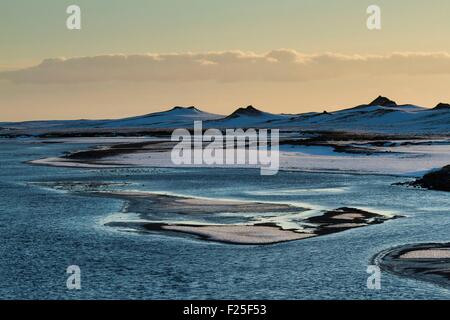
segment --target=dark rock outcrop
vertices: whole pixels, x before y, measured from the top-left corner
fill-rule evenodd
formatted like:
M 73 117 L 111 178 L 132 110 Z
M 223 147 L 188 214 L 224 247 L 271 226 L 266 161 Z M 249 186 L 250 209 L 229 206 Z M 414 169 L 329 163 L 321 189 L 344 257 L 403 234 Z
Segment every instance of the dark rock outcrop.
M 421 178 L 412 183 L 413 186 L 417 186 L 433 190 L 450 191 L 450 165 L 449 165 L 439 170 L 428 173 Z

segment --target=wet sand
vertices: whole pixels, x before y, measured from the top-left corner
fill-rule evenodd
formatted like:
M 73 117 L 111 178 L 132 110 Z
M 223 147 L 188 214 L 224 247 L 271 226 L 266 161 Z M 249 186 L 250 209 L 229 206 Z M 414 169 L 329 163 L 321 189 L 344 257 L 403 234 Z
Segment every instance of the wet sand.
M 316 234 L 310 233 L 303 233 L 290 230 L 284 230 L 275 225 L 264 225 L 260 224 L 252 225 L 203 225 L 197 226 L 193 225 L 145 224 L 144 228 L 151 231 L 170 231 L 185 234 L 190 234 L 198 237 L 203 240 L 205 240 L 232 244 L 249 245 L 264 245 L 296 240 L 304 239 L 316 236 Z
M 402 259 L 450 259 L 450 248 L 446 249 L 436 249 L 418 250 L 410 251 L 401 255 L 399 258 Z

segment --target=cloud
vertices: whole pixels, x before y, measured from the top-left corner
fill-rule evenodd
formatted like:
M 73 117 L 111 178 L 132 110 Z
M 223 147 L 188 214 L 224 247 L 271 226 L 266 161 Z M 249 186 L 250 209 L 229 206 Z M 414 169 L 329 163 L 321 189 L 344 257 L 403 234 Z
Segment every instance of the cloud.
M 251 52 L 233 51 L 198 53 L 152 54 L 140 55 L 103 55 L 86 57 L 46 59 L 38 65 L 18 70 L 0 72 L 0 79 L 4 79 L 17 83 L 80 83 L 113 81 L 158 82 L 187 82 L 204 81 L 227 82 L 259 81 L 278 82 L 300 82 L 358 75 L 423 75 L 450 74 L 450 54 L 443 52 L 420 53 L 408 52 L 383 55 L 349 55 L 332 53 L 314 54 L 304 54 L 290 49 L 280 49 L 261 54 Z

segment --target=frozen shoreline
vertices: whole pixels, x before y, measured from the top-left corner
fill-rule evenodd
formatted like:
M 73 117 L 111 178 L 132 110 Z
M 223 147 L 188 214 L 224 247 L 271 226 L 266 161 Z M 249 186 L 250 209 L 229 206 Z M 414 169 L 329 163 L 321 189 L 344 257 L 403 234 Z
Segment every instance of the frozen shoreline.
M 424 243 L 422 244 L 409 244 L 388 249 L 380 253 L 372 258 L 372 262 L 380 266 L 381 269 L 396 275 L 437 284 L 446 288 L 450 288 L 450 243 Z

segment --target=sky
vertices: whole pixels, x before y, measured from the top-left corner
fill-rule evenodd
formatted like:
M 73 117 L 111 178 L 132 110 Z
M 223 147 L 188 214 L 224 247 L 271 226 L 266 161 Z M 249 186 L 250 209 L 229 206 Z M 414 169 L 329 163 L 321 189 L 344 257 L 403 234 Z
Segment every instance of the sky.
M 338 109 L 369 102 L 379 95 L 386 95 L 400 103 L 411 103 L 431 107 L 440 102 L 450 102 L 450 42 L 447 38 L 450 34 L 450 2 L 446 0 L 369 0 L 226 0 L 70 0 L 16 0 L 0 2 L 0 121 L 14 121 L 48 119 L 112 118 L 143 114 L 164 110 L 176 105 L 189 106 L 194 105 L 208 112 L 227 114 L 241 106 L 252 105 L 272 113 L 297 113 Z M 66 8 L 73 3 L 81 7 L 81 30 L 67 30 L 66 25 Z M 373 3 L 381 8 L 382 30 L 368 30 L 366 8 Z

